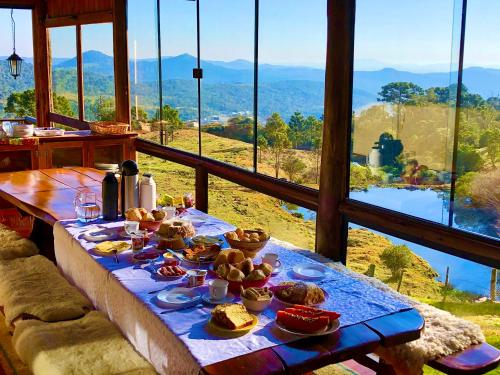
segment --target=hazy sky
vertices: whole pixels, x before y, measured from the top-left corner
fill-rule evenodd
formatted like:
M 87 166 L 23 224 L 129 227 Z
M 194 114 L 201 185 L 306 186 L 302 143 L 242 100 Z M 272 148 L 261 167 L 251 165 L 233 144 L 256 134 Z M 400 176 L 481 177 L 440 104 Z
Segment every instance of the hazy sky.
M 456 58 L 458 48 L 452 48 L 454 26 L 458 30 L 459 17 L 455 16 L 462 0 L 358 0 L 357 6 L 356 41 L 356 58 L 360 67 L 379 64 L 393 66 L 434 65 L 441 67 L 449 66 L 451 60 Z M 263 63 L 323 66 L 325 57 L 326 31 L 326 0 L 260 0 L 259 61 Z M 244 59 L 253 61 L 254 11 L 254 0 L 200 0 L 201 18 L 201 55 L 203 59 L 218 60 Z M 500 66 L 500 21 L 500 0 L 469 0 L 465 60 L 465 65 Z M 161 0 L 162 41 L 162 55 L 175 55 L 183 53 L 196 54 L 196 33 L 195 2 L 183 0 Z M 134 40 L 138 58 L 154 57 L 156 45 L 155 29 L 156 23 L 154 0 L 129 0 L 129 25 L 130 57 L 133 53 Z M 83 50 L 96 49 L 112 55 L 112 37 L 110 25 L 90 25 L 83 28 Z M 32 56 L 31 35 L 31 17 L 29 11 L 15 10 L 17 30 L 17 50 L 21 56 Z M 74 29 L 69 27 L 52 30 L 53 45 L 53 55 L 57 57 L 74 57 Z M 0 8 L 0 55 L 10 55 L 11 49 L 10 10 Z

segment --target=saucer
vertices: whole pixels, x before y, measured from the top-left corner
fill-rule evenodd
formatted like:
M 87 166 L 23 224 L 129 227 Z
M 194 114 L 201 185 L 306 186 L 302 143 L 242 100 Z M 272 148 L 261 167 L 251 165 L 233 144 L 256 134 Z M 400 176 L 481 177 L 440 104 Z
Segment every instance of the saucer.
M 210 296 L 209 292 L 207 292 L 202 295 L 202 299 L 204 303 L 215 305 L 226 303 L 229 303 L 233 301 L 235 297 L 232 293 L 228 292 L 226 296 L 222 299 L 215 300 L 210 298 Z

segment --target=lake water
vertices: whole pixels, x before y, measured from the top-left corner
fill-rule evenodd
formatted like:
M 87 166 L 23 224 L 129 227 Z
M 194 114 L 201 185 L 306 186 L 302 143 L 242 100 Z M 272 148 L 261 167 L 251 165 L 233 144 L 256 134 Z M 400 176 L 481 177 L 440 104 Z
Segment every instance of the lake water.
M 438 192 L 429 189 L 425 190 L 413 190 L 390 188 L 371 187 L 368 191 L 351 192 L 349 197 L 357 200 L 441 223 L 447 224 L 448 218 L 448 203 L 446 193 Z M 410 242 L 378 232 L 372 231 L 387 237 L 394 243 L 407 245 L 413 252 L 426 260 L 439 274 L 438 280 L 444 281 L 446 268 L 450 266 L 450 282 L 455 288 L 487 296 L 489 295 L 489 289 L 491 273 L 491 268 Z M 493 230 L 488 224 L 492 221 L 484 220 L 476 215 L 472 215 L 473 219 L 468 221 L 455 217 L 453 221 L 461 223 L 459 229 L 470 230 L 487 235 L 494 235 Z M 316 220 L 316 212 L 300 207 L 288 208 L 284 206 L 287 211 L 300 213 L 304 216 L 304 220 Z M 350 224 L 350 228 L 361 228 L 357 225 Z

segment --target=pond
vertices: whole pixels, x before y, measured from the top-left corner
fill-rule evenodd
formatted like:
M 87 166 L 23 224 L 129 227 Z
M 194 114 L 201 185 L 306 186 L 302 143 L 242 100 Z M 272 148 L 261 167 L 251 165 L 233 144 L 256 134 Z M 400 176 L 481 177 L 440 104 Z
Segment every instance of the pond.
M 393 188 L 372 187 L 365 191 L 350 192 L 350 198 L 379 206 L 440 223 L 447 224 L 449 212 L 448 197 L 447 193 L 435 191 L 430 189 L 422 190 L 412 190 Z M 489 296 L 489 289 L 491 273 L 491 268 L 410 242 L 374 231 L 386 237 L 396 244 L 405 244 L 416 254 L 425 259 L 439 274 L 438 280 L 443 281 L 446 273 L 446 268 L 450 266 L 450 281 L 455 288 L 485 296 Z M 480 212 L 474 212 L 471 216 L 469 208 L 462 216 L 459 210 L 454 216 L 454 224 L 461 229 L 495 237 L 497 235 L 491 219 Z M 283 206 L 284 209 L 296 215 L 301 215 L 306 220 L 316 220 L 316 212 L 301 207 L 293 206 Z M 350 228 L 361 228 L 357 225 L 350 224 Z

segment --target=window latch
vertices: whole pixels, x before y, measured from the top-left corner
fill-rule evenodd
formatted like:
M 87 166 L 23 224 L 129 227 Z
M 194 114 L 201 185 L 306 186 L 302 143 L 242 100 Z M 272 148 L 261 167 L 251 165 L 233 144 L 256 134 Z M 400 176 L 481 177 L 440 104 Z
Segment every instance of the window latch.
M 194 68 L 193 71 L 193 78 L 196 79 L 202 79 L 203 77 L 203 70 L 200 68 Z

